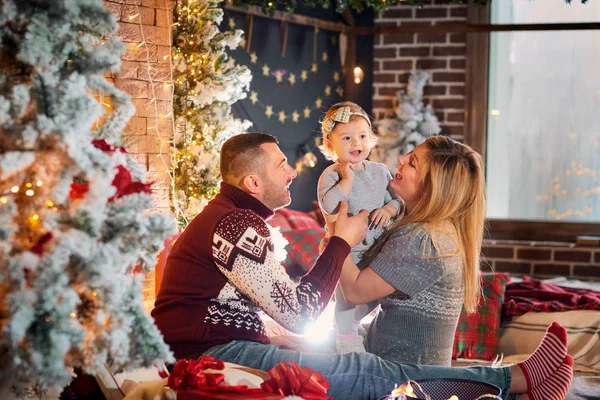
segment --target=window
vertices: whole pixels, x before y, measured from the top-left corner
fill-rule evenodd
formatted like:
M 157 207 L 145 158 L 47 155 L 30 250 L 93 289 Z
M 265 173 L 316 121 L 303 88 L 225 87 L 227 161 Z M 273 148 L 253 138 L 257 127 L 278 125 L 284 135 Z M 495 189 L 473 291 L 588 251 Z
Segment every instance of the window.
M 476 71 L 477 60 L 473 60 L 469 78 L 486 84 L 485 89 L 477 89 L 470 83 L 471 104 L 477 108 L 474 102 L 478 99 L 488 106 L 471 115 L 472 144 L 485 152 L 488 208 L 492 237 L 502 238 L 502 231 L 512 231 L 506 238 L 549 239 L 571 240 L 578 234 L 600 234 L 600 30 L 556 30 L 552 31 L 526 31 L 492 32 L 487 36 L 487 44 L 481 37 L 471 40 L 469 57 L 488 57 L 488 71 Z M 493 24 L 531 24 L 591 22 L 600 20 L 600 5 L 596 3 L 565 2 L 561 0 L 534 1 L 509 0 L 500 2 L 491 2 L 489 18 Z

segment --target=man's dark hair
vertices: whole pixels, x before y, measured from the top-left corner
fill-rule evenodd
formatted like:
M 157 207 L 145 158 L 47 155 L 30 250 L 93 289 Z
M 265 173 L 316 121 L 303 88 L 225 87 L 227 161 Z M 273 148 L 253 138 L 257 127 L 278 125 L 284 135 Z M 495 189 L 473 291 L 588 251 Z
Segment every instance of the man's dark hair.
M 260 145 L 267 143 L 273 143 L 278 144 L 278 140 L 271 135 L 259 132 L 250 132 L 233 136 L 226 141 L 221 148 L 220 157 L 220 170 L 223 181 L 235 185 L 239 184 L 239 179 L 250 173 L 263 173 L 265 164 L 264 155 Z

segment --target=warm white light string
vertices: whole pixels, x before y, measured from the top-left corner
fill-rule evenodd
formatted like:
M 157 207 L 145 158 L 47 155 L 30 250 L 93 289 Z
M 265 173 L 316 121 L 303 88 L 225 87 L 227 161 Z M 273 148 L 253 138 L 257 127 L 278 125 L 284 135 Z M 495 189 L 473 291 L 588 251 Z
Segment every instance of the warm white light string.
M 159 117 L 156 94 L 154 82 L 151 72 L 152 68 L 150 60 L 150 52 L 146 40 L 143 26 L 141 22 L 141 15 L 138 5 L 135 4 L 136 13 L 128 19 L 138 18 L 138 24 L 140 28 L 140 32 L 142 37 L 142 42 L 137 46 L 144 45 L 146 53 L 146 63 L 148 75 L 148 80 L 151 90 L 151 102 L 154 108 L 154 127 L 146 127 L 146 134 L 150 129 L 155 129 L 160 142 L 159 153 L 156 155 L 161 161 L 169 178 L 171 190 L 175 191 L 175 185 L 174 172 L 170 163 L 165 160 L 163 149 L 164 143 L 159 127 Z M 174 90 L 171 50 L 172 40 L 172 25 L 168 23 L 169 53 L 162 58 L 164 59 L 168 58 L 169 63 L 170 83 L 163 83 L 171 88 L 169 95 L 171 107 L 171 111 L 165 114 L 164 118 L 167 119 L 170 117 L 174 136 L 175 132 L 175 122 L 173 116 L 172 105 Z M 169 201 L 170 205 L 176 208 L 180 206 L 173 201 Z M 174 161 L 171 153 L 169 150 L 169 160 Z M 169 21 L 169 11 L 173 12 L 167 8 L 167 21 Z M 158 44 L 157 46 L 157 59 L 158 57 Z M 172 139 L 168 138 L 167 143 Z M 172 197 L 169 192 L 169 199 Z

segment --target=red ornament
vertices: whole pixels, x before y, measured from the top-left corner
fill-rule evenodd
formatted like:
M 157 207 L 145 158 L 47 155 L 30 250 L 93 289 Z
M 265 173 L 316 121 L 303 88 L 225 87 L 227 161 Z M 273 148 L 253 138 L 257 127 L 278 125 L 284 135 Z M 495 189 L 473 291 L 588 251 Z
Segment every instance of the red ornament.
M 89 190 L 89 184 L 85 183 L 72 183 L 71 186 L 69 194 L 69 198 L 74 199 L 83 199 L 85 195 Z
M 42 256 L 45 251 L 44 247 L 53 237 L 52 232 L 48 232 L 42 236 L 34 246 L 31 250 L 34 253 L 40 256 Z
M 138 193 L 142 192 L 150 194 L 152 193 L 151 184 L 147 184 L 140 182 L 134 182 L 133 183 L 131 173 L 124 167 L 120 165 L 117 168 L 117 173 L 114 178 L 112 184 L 116 189 L 116 194 L 109 199 L 109 201 L 113 201 L 118 198 L 131 194 Z
M 118 150 L 119 151 L 123 153 L 127 153 L 127 151 L 124 147 L 120 146 L 115 146 L 110 144 L 104 139 L 94 139 L 91 143 L 97 148 L 105 152 L 114 152 Z

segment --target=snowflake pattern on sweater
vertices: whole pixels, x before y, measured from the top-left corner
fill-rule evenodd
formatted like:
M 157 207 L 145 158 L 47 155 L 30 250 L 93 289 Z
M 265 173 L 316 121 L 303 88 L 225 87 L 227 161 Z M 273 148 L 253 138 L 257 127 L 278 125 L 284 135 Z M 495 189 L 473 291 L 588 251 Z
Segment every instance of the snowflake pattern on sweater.
M 268 225 L 262 218 L 251 210 L 239 209 L 231 212 L 223 217 L 214 231 L 212 248 L 214 261 L 229 282 L 221 291 L 217 299 L 213 300 L 206 320 L 213 324 L 223 323 L 254 327 L 260 308 L 286 329 L 295 332 L 300 332 L 305 323 L 316 320 L 329 299 L 322 299 L 321 291 L 314 279 L 303 279 L 299 284 L 292 281 L 275 254 Z M 247 309 L 243 310 L 240 304 L 246 305 Z M 240 302 L 240 295 L 247 303 Z

